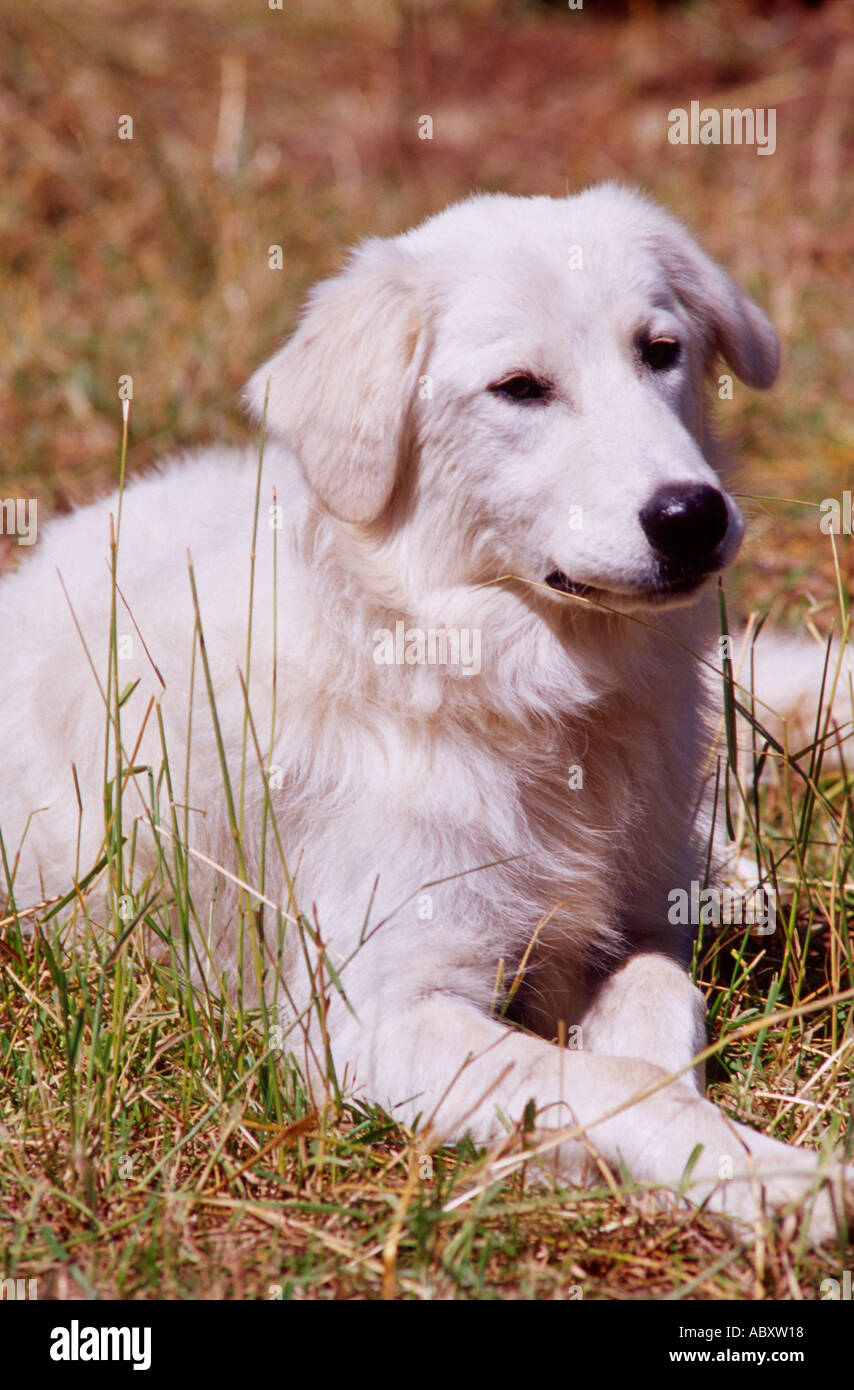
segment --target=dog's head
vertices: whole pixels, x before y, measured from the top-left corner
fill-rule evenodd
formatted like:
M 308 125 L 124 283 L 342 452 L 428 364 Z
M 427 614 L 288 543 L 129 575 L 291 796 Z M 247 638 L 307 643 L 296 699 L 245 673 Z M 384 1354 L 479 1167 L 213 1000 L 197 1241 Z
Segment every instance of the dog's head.
M 337 519 L 387 535 L 389 526 L 406 535 L 410 563 L 421 553 L 422 586 L 474 583 L 510 573 L 558 592 L 588 595 L 621 609 L 684 602 L 736 555 L 743 529 L 739 510 L 722 485 L 706 420 L 703 382 L 719 358 L 749 387 L 768 387 L 776 378 L 779 345 L 770 322 L 669 214 L 629 190 L 607 184 L 566 200 L 478 196 L 451 208 L 400 238 L 365 242 L 344 272 L 314 288 L 296 334 L 249 382 L 248 400 L 259 415 L 269 388 L 267 426 L 293 449 L 317 498 Z

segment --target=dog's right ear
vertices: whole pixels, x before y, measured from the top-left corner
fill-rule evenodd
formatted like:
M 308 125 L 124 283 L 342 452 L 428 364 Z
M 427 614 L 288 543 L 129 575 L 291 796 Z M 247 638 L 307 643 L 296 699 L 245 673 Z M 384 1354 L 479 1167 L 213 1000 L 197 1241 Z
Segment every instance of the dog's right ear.
M 390 502 L 407 445 L 408 420 L 423 352 L 422 321 L 415 302 L 414 277 L 404 252 L 376 238 L 362 245 L 344 272 L 312 288 L 296 332 L 274 356 L 252 376 L 244 394 L 254 418 L 260 420 L 269 383 L 266 423 L 271 433 L 285 442 L 297 456 L 308 481 L 326 507 L 342 521 L 366 523 L 378 518 Z
M 698 323 L 712 352 L 718 352 L 743 382 L 754 388 L 766 389 L 775 382 L 779 369 L 780 353 L 777 335 L 769 319 L 730 276 L 700 248 L 682 225 L 669 215 L 656 210 L 660 226 L 655 245 L 674 291 Z

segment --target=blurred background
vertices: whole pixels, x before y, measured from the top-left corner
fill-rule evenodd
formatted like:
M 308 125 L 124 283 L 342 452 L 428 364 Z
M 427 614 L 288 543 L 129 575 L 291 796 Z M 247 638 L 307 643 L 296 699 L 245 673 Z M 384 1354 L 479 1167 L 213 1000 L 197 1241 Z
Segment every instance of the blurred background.
M 173 0 L 168 4 L 4 0 L 0 17 L 0 494 L 38 497 L 41 519 L 97 494 L 117 478 L 120 434 L 119 375 L 133 376 L 130 468 L 139 469 L 176 447 L 252 437 L 239 406 L 240 386 L 291 326 L 307 285 L 339 266 L 347 247 L 366 234 L 392 234 L 474 190 L 560 195 L 608 177 L 640 185 L 675 211 L 771 314 L 784 341 L 785 363 L 780 386 L 766 398 L 739 387 L 719 408 L 721 424 L 742 459 L 753 529 L 739 568 L 740 599 L 808 611 L 832 604 L 835 589 L 830 547 L 817 528 L 817 503 L 854 484 L 854 4 L 736 0 L 584 2 L 582 9 L 542 0 Z M 752 147 L 669 144 L 668 111 L 701 105 L 776 109 L 776 152 L 762 157 Z M 851 540 L 839 544 L 849 592 L 852 577 Z M 18 547 L 0 536 L 0 565 Z M 281 246 L 281 268 L 270 268 L 272 246 Z

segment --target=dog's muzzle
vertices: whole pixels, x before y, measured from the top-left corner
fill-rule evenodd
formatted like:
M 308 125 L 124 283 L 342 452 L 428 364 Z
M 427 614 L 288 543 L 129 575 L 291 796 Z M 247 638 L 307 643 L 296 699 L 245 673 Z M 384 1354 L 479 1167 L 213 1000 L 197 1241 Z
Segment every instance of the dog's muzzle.
M 716 567 L 715 559 L 728 530 L 729 516 L 724 496 L 715 488 L 706 484 L 680 483 L 659 488 L 640 513 L 641 526 L 657 556 L 665 561 L 665 570 L 672 569 L 682 575 L 691 573 L 706 574 Z

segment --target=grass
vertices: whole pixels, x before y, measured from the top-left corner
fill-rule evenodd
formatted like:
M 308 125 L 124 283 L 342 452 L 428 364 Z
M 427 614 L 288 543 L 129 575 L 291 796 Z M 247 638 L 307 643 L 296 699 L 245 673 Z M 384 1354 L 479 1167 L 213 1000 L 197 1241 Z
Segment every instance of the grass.
M 293 5 L 281 44 L 251 6 L 192 3 L 116 16 L 106 5 L 37 8 L 12 1 L 1 18 L 8 121 L 0 154 L 0 319 L 12 390 L 0 396 L 5 490 L 39 498 L 43 515 L 86 499 L 174 445 L 248 438 L 234 408 L 239 386 L 287 327 L 303 289 L 362 233 L 392 231 L 475 186 L 555 193 L 605 175 L 643 181 L 703 231 L 705 243 L 768 303 L 787 340 L 782 391 L 768 403 L 737 389 L 724 423 L 751 462 L 743 482 L 753 533 L 729 603 L 787 618 L 846 630 L 853 573 L 851 539 L 818 541 L 814 508 L 850 478 L 854 276 L 842 253 L 854 201 L 848 154 L 852 127 L 840 84 L 850 43 L 836 7 L 805 15 L 793 6 L 773 21 L 737 5 L 647 6 L 570 31 L 564 14 L 528 5 Z M 98 874 L 108 905 L 74 886 L 22 933 L 12 893 L 0 931 L 0 1276 L 38 1278 L 40 1298 L 815 1298 L 822 1279 L 852 1265 L 851 1249 L 806 1250 L 788 1225 L 738 1240 L 705 1214 L 659 1211 L 649 1193 L 604 1170 L 598 1186 L 580 1193 L 537 1182 L 536 1139 L 521 1126 L 493 1156 L 464 1143 L 435 1153 L 382 1112 L 343 1097 L 333 1071 L 322 1094 L 309 1096 L 294 1043 L 245 989 L 226 990 L 204 953 L 205 926 L 165 748 L 163 768 L 139 771 L 121 737 L 122 691 L 113 645 L 92 659 L 105 672 L 105 842 Z M 710 1093 L 728 1113 L 792 1143 L 852 1145 L 854 809 L 850 768 L 822 768 L 820 711 L 805 750 L 767 747 L 761 729 L 728 786 L 732 824 L 778 890 L 782 929 L 769 939 L 724 929 L 699 941 L 693 970 L 711 1005 Z M 780 133 L 777 155 L 672 149 L 665 161 L 655 132 L 669 107 L 708 94 L 721 106 L 749 91 L 774 93 Z M 316 981 L 314 1008 L 337 983 L 295 900 L 270 909 L 261 882 L 242 894 L 246 981 L 260 969 L 258 920 L 274 944 L 287 929 L 301 932 Z M 170 815 L 154 878 L 136 882 L 132 825 L 141 795 L 152 816 Z M 133 440 L 116 468 L 116 381 L 134 375 Z M 266 734 L 246 718 L 244 765 L 265 761 Z M 420 111 L 433 111 L 438 135 L 428 150 L 411 138 Z M 115 116 L 134 113 L 134 145 L 116 139 Z M 242 789 L 232 786 L 230 813 L 240 847 Z M 198 640 L 198 691 L 215 715 Z M 518 1166 L 497 1181 L 489 1164 L 516 1155 Z M 267 250 L 283 243 L 284 270 L 269 270 Z M 13 878 L 15 846 L 2 846 L 7 886 Z

